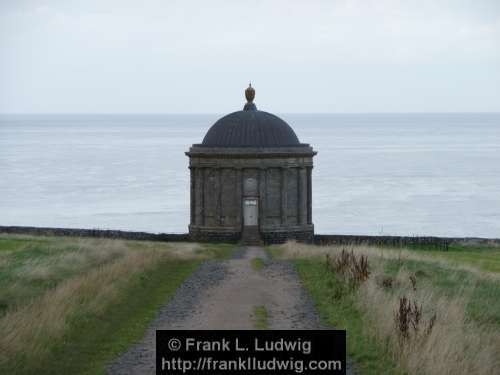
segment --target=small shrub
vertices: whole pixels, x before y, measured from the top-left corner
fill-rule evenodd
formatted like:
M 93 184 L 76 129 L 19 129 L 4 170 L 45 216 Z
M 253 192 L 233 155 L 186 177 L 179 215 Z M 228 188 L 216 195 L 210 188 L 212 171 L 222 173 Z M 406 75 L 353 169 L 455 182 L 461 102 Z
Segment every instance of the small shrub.
M 376 281 L 377 285 L 385 289 L 391 289 L 393 288 L 395 283 L 393 277 L 384 275 L 378 275 L 375 279 L 375 283 Z
M 431 332 L 435 324 L 437 318 L 437 314 L 435 312 L 429 320 L 425 331 L 425 335 L 428 336 Z
M 420 269 L 415 272 L 415 277 L 422 278 L 430 276 L 423 270 Z
M 362 255 L 356 256 L 353 251 L 349 252 L 343 248 L 341 253 L 332 259 L 328 253 L 326 256 L 326 265 L 329 270 L 336 273 L 341 281 L 349 285 L 353 288 L 357 288 L 362 283 L 368 279 L 370 274 L 368 259 L 366 255 Z
M 408 341 L 411 337 L 416 338 L 422 334 L 427 337 L 431 332 L 434 326 L 437 316 L 433 314 L 423 329 L 424 323 L 422 319 L 423 313 L 422 305 L 419 305 L 416 301 L 412 301 L 405 296 L 404 296 L 399 299 L 399 307 L 395 314 L 395 320 L 396 330 L 401 343 Z
M 351 254 L 349 253 L 344 249 L 342 251 L 334 260 L 335 269 L 337 273 L 344 274 L 348 271 L 351 264 Z
M 415 275 L 410 275 L 409 279 L 412 287 L 413 291 L 416 291 L 417 289 L 417 280 Z

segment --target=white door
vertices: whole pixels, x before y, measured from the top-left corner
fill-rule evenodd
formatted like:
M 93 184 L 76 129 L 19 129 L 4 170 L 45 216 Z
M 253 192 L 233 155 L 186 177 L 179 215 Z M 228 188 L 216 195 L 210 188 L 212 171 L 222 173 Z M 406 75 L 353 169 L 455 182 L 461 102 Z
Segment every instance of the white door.
M 257 226 L 258 224 L 258 202 L 256 198 L 245 198 L 243 203 L 244 215 L 244 225 L 247 226 Z

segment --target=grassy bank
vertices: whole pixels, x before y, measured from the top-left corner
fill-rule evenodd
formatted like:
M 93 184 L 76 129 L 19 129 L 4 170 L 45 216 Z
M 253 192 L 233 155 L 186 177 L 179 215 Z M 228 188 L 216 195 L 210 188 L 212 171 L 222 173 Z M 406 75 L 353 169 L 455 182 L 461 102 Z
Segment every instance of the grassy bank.
M 455 265 L 468 265 L 484 272 L 500 273 L 500 246 L 477 245 L 457 244 L 451 244 L 449 247 L 449 251 L 445 252 L 439 251 L 426 251 L 429 255 L 439 259 L 445 260 L 454 264 Z
M 327 269 L 322 261 L 310 259 L 298 259 L 294 262 L 304 285 L 310 292 L 324 322 L 330 326 L 339 329 L 347 329 L 348 354 L 355 363 L 363 375 L 398 374 L 390 356 L 374 338 L 366 334 L 365 329 L 366 322 L 361 312 L 356 308 L 354 295 L 346 295 L 341 298 L 336 297 L 336 292 L 339 288 L 339 283 L 334 274 Z
M 480 249 L 466 248 L 444 254 L 418 250 L 386 249 L 359 246 L 351 248 L 359 265 L 362 254 L 368 262 L 369 275 L 361 281 L 352 277 L 351 269 L 344 273 L 342 263 L 342 247 L 327 247 L 309 246 L 291 243 L 271 249 L 274 256 L 293 260 L 306 288 L 310 291 L 325 322 L 334 327 L 348 329 L 348 353 L 354 359 L 362 374 L 395 374 L 399 373 L 418 374 L 496 374 L 500 365 L 500 275 L 483 260 L 492 257 L 497 261 L 495 254 L 498 248 L 486 248 Z M 467 254 L 464 260 L 459 254 Z
M 102 374 L 107 363 L 140 338 L 160 307 L 172 296 L 179 285 L 198 265 L 203 259 L 225 258 L 233 248 L 227 245 L 203 246 L 196 244 L 172 244 L 134 241 L 14 236 L 0 236 L 0 373 L 33 374 Z

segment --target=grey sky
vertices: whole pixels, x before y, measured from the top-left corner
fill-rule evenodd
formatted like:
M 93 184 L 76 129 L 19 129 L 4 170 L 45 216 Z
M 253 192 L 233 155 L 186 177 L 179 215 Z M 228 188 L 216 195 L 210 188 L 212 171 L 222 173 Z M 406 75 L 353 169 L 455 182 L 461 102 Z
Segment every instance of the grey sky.
M 31 113 L 49 112 L 162 113 L 222 113 L 239 109 L 244 104 L 243 91 L 250 79 L 256 89 L 256 103 L 259 108 L 275 112 L 369 112 L 500 111 L 500 0 L 430 0 L 408 1 L 384 0 L 295 1 L 291 0 L 244 1 L 230 0 L 190 1 L 146 0 L 140 1 L 0 0 L 0 112 Z

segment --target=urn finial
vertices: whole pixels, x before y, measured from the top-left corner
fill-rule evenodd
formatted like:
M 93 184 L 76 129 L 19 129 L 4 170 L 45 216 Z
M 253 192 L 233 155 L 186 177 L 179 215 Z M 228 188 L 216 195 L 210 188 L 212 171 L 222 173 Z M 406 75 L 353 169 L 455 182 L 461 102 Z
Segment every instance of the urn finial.
M 245 91 L 245 96 L 248 102 L 253 102 L 255 95 L 255 91 L 250 82 L 248 87 Z
M 245 96 L 247 100 L 247 102 L 244 107 L 244 110 L 256 110 L 256 107 L 253 101 L 255 97 L 255 90 L 252 86 L 250 81 L 248 88 L 245 91 Z

